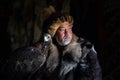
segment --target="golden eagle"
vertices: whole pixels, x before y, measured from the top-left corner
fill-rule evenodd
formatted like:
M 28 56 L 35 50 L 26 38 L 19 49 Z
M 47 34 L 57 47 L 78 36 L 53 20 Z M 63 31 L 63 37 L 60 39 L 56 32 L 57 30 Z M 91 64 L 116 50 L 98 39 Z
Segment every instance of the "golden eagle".
M 36 45 L 21 47 L 19 48 L 14 51 L 13 52 L 2 66 L 0 70 L 0 76 L 1 76 L 3 80 L 29 80 L 32 75 L 43 65 L 46 60 L 46 59 L 50 45 L 50 44 L 52 40 L 52 38 L 50 34 L 46 33 L 39 39 L 41 40 L 36 43 L 34 44 Z

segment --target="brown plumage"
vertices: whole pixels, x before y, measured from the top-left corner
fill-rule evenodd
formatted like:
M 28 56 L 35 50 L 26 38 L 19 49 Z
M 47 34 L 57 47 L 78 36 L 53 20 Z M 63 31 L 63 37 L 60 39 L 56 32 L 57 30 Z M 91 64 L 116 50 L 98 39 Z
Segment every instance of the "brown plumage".
M 7 77 L 3 77 L 3 80 L 29 80 L 30 77 L 45 63 L 47 55 L 48 55 L 48 51 L 50 46 L 50 44 L 52 40 L 50 35 L 49 34 L 45 34 L 41 37 L 40 42 L 38 42 L 33 46 L 34 45 L 30 46 L 21 47 L 15 50 L 9 57 L 6 61 L 6 64 L 3 65 L 2 70 L 3 68 L 2 73 L 3 73 L 2 75 Z

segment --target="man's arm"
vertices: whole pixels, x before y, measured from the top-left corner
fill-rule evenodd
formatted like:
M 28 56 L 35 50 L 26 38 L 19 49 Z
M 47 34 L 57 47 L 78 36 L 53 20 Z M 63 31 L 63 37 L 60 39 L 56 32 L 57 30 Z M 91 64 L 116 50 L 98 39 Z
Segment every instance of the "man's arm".
M 91 48 L 89 53 L 88 54 L 88 58 L 89 58 L 91 73 L 92 71 L 93 80 L 102 80 L 102 74 L 100 65 L 97 57 L 97 53 L 94 48 L 94 46 L 91 47 L 93 48 Z
M 80 75 L 78 75 L 80 79 L 81 80 L 102 80 L 102 76 L 101 69 L 97 56 L 97 53 L 94 48 L 93 44 L 90 44 L 92 43 L 83 39 L 79 42 L 81 42 L 82 52 L 82 56 L 79 63 L 77 67 L 77 73 Z

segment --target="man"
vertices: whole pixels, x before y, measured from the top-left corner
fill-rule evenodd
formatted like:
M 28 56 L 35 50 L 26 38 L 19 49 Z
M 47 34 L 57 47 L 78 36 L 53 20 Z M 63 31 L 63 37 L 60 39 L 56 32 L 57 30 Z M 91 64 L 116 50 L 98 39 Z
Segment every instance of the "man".
M 88 41 L 83 39 L 84 38 L 79 38 L 72 32 L 73 22 L 74 22 L 72 17 L 70 15 L 66 14 L 60 14 L 56 16 L 54 13 L 54 16 L 50 17 L 45 24 L 45 28 L 44 28 L 47 32 L 48 33 L 52 36 L 52 40 L 50 50 L 49 50 L 47 58 L 45 64 L 35 73 L 33 77 L 36 79 L 41 80 L 100 80 L 102 79 L 101 72 L 101 68 L 99 64 L 99 62 L 97 58 L 97 54 L 95 50 L 93 45 Z
M 79 38 L 72 32 L 73 22 L 74 22 L 72 17 L 70 15 L 66 14 L 62 14 L 56 15 L 54 14 L 44 22 L 48 21 L 45 24 L 44 29 L 45 29 L 44 33 L 49 33 L 45 35 L 39 39 L 41 40 L 36 43 L 35 42 L 35 46 L 30 46 L 21 48 L 14 51 L 14 55 L 13 53 L 6 62 L 8 64 L 3 63 L 2 69 L 1 67 L 0 70 L 0 74 L 3 80 L 101 80 L 101 69 L 97 58 L 97 54 L 95 50 L 94 51 L 94 46 L 88 41 L 81 38 Z

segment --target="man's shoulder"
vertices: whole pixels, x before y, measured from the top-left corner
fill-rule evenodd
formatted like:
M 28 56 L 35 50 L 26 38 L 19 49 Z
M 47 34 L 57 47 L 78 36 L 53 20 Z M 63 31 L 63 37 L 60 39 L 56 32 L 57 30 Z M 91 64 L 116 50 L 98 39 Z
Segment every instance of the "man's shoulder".
M 90 41 L 88 39 L 82 38 L 80 37 L 78 40 L 79 43 L 81 44 L 82 52 L 83 55 L 81 55 L 85 57 L 88 53 L 89 53 L 93 55 L 94 53 L 96 56 L 97 52 L 94 47 L 94 44 Z
M 88 49 L 92 48 L 93 44 L 91 43 L 92 42 L 87 39 L 80 37 L 79 37 L 77 41 L 81 44 L 81 48 L 82 47 L 86 46 Z
M 91 49 L 93 45 L 93 43 L 89 40 L 85 38 L 79 37 L 74 34 L 73 35 L 73 41 L 79 43 L 80 43 L 81 48 L 85 47 L 89 49 Z

